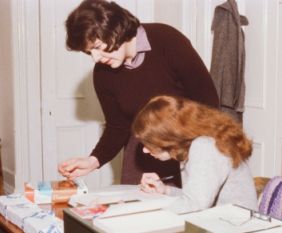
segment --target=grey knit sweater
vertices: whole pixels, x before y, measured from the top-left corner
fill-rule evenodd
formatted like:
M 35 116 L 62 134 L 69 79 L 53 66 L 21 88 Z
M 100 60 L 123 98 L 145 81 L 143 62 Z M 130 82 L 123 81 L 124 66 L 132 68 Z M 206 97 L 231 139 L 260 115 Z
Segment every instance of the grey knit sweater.
M 185 164 L 183 164 L 182 175 L 183 189 L 172 187 L 170 195 L 180 197 L 169 207 L 173 212 L 182 213 L 205 209 L 217 205 L 221 205 L 229 203 L 236 204 L 252 209 L 257 210 L 257 198 L 254 183 L 248 166 L 244 161 L 238 168 L 234 169 L 230 157 L 224 155 L 218 150 L 215 144 L 215 140 L 210 137 L 202 136 L 195 139 L 192 143 L 189 152 L 189 161 Z

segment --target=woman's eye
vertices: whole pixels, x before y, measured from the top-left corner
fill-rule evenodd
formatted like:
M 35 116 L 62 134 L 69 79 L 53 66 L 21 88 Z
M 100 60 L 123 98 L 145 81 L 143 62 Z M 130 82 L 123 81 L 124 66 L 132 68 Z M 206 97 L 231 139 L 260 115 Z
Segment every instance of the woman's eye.
M 99 50 L 102 48 L 102 45 L 99 45 L 94 48 L 94 49 Z

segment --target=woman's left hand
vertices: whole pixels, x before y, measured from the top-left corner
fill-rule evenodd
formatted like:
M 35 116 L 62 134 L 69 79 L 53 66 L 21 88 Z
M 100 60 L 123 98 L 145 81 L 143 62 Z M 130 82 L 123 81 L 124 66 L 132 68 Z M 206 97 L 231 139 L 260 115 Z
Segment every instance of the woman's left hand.
M 159 176 L 155 173 L 145 173 L 142 175 L 141 184 L 141 190 L 148 193 L 156 193 L 165 194 L 166 192 L 166 185 L 161 181 Z

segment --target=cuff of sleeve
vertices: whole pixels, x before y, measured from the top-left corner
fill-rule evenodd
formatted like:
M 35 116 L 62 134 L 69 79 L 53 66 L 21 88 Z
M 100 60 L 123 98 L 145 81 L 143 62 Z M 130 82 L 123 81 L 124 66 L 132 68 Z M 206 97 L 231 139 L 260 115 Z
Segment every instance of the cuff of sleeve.
M 89 155 L 93 157 L 97 160 L 94 162 L 98 164 L 97 168 L 100 168 L 102 166 L 98 158 L 96 158 L 98 157 L 93 154 L 91 154 Z

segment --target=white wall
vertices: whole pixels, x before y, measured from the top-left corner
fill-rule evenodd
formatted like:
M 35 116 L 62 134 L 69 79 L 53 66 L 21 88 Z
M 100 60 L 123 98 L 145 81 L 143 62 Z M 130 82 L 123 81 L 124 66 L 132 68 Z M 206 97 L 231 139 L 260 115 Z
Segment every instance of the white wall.
M 0 103 L 0 122 L 1 154 L 1 158 L 3 170 L 3 175 L 5 180 L 7 180 L 10 185 L 14 187 L 14 173 L 15 167 L 14 163 L 15 149 L 15 140 L 14 135 L 15 131 L 14 124 L 14 111 L 15 113 L 14 104 L 14 95 L 13 80 L 14 76 L 13 72 L 14 68 L 13 57 L 13 33 L 12 10 L 11 12 L 12 5 L 11 1 L 5 0 L 7 1 L 0 1 L 0 13 L 1 17 L 0 24 L 0 29 L 1 33 L 0 40 Z

